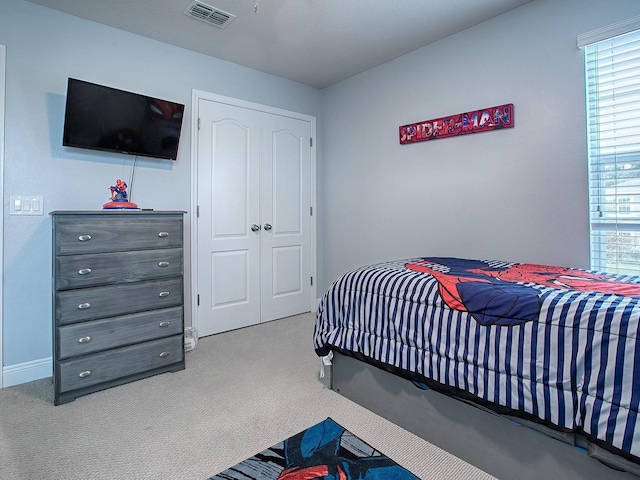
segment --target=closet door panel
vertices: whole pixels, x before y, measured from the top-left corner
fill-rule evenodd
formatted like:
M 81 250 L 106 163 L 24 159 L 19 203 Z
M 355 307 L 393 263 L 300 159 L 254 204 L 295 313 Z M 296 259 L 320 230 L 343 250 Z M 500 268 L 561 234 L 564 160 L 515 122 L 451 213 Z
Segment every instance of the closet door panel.
M 284 116 L 268 115 L 264 119 L 261 171 L 261 218 L 266 229 L 261 238 L 261 266 L 262 322 L 309 311 L 311 290 L 310 229 L 311 225 L 310 198 L 311 185 L 310 174 L 310 161 L 311 149 L 310 142 L 311 126 L 309 122 Z
M 199 335 L 203 336 L 250 325 L 260 322 L 260 230 L 255 230 L 260 224 L 259 199 L 260 139 L 262 119 L 260 113 L 238 107 L 204 100 L 199 101 L 200 127 L 198 138 L 197 191 L 199 214 L 197 229 L 198 255 L 197 274 L 199 303 L 197 307 Z

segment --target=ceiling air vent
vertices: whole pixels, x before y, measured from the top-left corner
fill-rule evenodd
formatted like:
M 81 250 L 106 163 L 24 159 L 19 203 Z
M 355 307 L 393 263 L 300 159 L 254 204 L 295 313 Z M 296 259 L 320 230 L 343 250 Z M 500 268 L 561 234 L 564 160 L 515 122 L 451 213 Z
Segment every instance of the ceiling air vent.
M 184 14 L 222 28 L 226 27 L 236 16 L 232 14 L 228 13 L 209 5 L 196 1 L 194 1 L 185 9 Z

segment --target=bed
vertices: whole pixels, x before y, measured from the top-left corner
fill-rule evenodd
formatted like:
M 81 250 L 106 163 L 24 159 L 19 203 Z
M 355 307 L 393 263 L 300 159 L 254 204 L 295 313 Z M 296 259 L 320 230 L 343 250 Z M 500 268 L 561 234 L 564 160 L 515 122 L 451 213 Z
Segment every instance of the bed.
M 552 266 L 508 262 L 471 260 L 458 258 L 424 257 L 384 263 L 358 268 L 345 274 L 335 281 L 320 301 L 313 338 L 316 353 L 327 363 L 330 355 L 338 354 L 403 378 L 424 389 L 432 389 L 496 413 L 509 416 L 557 433 L 569 443 L 592 446 L 598 451 L 610 452 L 608 463 L 635 473 L 640 460 L 640 344 L 637 340 L 640 320 L 640 278 Z M 365 398 L 372 396 L 365 391 L 359 395 Z

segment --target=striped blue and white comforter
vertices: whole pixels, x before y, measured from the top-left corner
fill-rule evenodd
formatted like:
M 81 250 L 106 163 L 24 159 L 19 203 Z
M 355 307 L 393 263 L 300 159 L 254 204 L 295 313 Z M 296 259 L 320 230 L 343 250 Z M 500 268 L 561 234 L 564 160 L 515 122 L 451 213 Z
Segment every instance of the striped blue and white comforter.
M 339 278 L 324 295 L 319 306 L 313 343 L 319 356 L 334 348 L 357 353 L 394 367 L 419 374 L 442 384 L 464 390 L 481 399 L 525 413 L 562 428 L 585 432 L 589 437 L 640 458 L 640 428 L 638 414 L 640 399 L 640 345 L 637 340 L 640 314 L 640 278 L 620 276 L 534 265 L 488 261 L 480 262 L 456 259 L 420 258 L 358 268 Z M 616 294 L 602 291 L 608 284 L 619 287 Z M 528 316 L 533 307 L 539 310 L 533 318 Z

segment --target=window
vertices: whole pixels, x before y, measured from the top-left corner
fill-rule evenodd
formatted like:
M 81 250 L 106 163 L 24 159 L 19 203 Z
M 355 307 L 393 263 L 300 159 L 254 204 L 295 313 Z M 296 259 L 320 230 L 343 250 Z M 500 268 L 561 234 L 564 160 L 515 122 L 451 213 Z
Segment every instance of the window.
M 617 201 L 618 203 L 618 214 L 631 214 L 631 197 L 618 197 Z
M 591 247 L 591 268 L 614 273 L 631 274 L 640 274 L 640 29 L 590 44 L 585 46 L 587 121 L 589 169 Z

